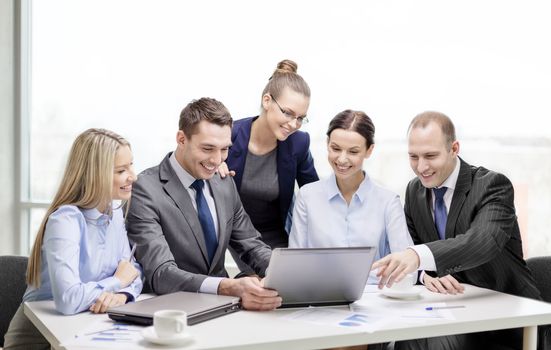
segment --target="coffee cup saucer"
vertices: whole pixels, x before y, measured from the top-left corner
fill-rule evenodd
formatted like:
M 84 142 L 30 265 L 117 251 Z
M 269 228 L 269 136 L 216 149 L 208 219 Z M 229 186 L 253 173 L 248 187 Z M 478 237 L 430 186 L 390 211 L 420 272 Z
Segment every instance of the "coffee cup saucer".
M 188 342 L 192 340 L 192 336 L 189 332 L 185 332 L 169 337 L 159 337 L 156 332 L 153 325 L 145 328 L 141 332 L 141 334 L 145 340 L 156 344 L 165 345 L 181 345 Z
M 416 299 L 420 298 L 421 290 L 414 288 L 407 290 L 395 290 L 391 288 L 384 287 L 380 292 L 382 294 L 386 296 L 387 297 L 397 299 Z

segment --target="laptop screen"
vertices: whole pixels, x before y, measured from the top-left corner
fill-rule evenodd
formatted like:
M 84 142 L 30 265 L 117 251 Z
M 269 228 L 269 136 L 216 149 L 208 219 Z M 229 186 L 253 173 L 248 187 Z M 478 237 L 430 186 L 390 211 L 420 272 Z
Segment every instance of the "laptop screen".
M 376 248 L 372 247 L 347 247 L 343 248 L 277 248 L 273 251 L 264 284 L 267 288 L 276 289 L 282 298 L 283 298 L 283 307 L 317 305 L 333 305 L 350 303 L 361 298 L 375 256 Z

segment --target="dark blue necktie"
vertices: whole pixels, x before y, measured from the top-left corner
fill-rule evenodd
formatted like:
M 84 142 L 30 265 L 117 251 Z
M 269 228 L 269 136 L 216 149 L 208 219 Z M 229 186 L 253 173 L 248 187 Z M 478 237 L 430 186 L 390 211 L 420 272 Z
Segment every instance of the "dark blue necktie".
M 445 230 L 446 230 L 447 214 L 445 203 L 443 198 L 445 193 L 446 193 L 447 187 L 441 187 L 439 188 L 435 188 L 433 189 L 435 197 L 434 214 L 435 225 L 437 229 L 439 236 L 442 241 L 446 237 Z
M 216 233 L 213 219 L 203 192 L 204 181 L 199 179 L 194 181 L 190 187 L 194 188 L 196 192 L 196 200 L 198 216 L 203 232 L 206 244 L 209 261 L 211 263 L 218 245 Z

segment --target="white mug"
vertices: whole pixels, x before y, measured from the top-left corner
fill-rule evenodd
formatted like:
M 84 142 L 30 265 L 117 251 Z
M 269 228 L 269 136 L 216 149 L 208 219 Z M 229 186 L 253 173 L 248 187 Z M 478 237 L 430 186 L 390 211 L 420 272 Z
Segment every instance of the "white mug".
M 153 316 L 153 322 L 154 328 L 156 333 L 159 338 L 168 338 L 180 335 L 186 332 L 187 324 L 187 314 L 185 311 L 177 310 L 161 310 L 155 312 Z
M 408 292 L 412 289 L 414 284 L 415 284 L 415 276 L 418 274 L 416 273 L 412 274 L 408 274 L 399 282 L 395 282 L 390 289 L 402 292 Z

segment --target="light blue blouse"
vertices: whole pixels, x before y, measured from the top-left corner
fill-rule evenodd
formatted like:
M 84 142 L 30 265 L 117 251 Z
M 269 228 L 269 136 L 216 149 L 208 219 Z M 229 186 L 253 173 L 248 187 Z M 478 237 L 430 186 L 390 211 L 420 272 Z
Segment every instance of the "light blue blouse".
M 393 252 L 401 251 L 414 244 L 408 231 L 404 212 L 398 195 L 376 184 L 370 180 L 367 174 L 348 205 L 337 186 L 335 175 L 333 173 L 329 178 L 305 185 L 300 190 L 297 196 L 293 212 L 293 224 L 289 239 L 289 247 L 305 248 L 310 247 L 322 248 L 329 247 L 376 246 L 378 249 L 375 260 Z M 373 271 L 367 283 L 378 283 L 377 279 Z
M 41 253 L 41 285 L 38 289 L 32 286 L 28 286 L 22 301 L 54 300 L 56 309 L 63 314 L 74 314 L 88 309 L 96 300 L 102 292 L 124 292 L 129 294 L 135 299 L 140 293 L 142 289 L 142 270 L 138 263 L 134 261 L 134 266 L 140 271 L 140 275 L 127 288 L 121 288 L 119 280 L 113 276 L 121 260 L 130 258 L 130 250 L 123 215 L 121 208 L 114 207 L 111 217 L 100 212 L 96 209 L 83 209 L 69 204 L 61 207 L 50 215 L 46 225 Z

